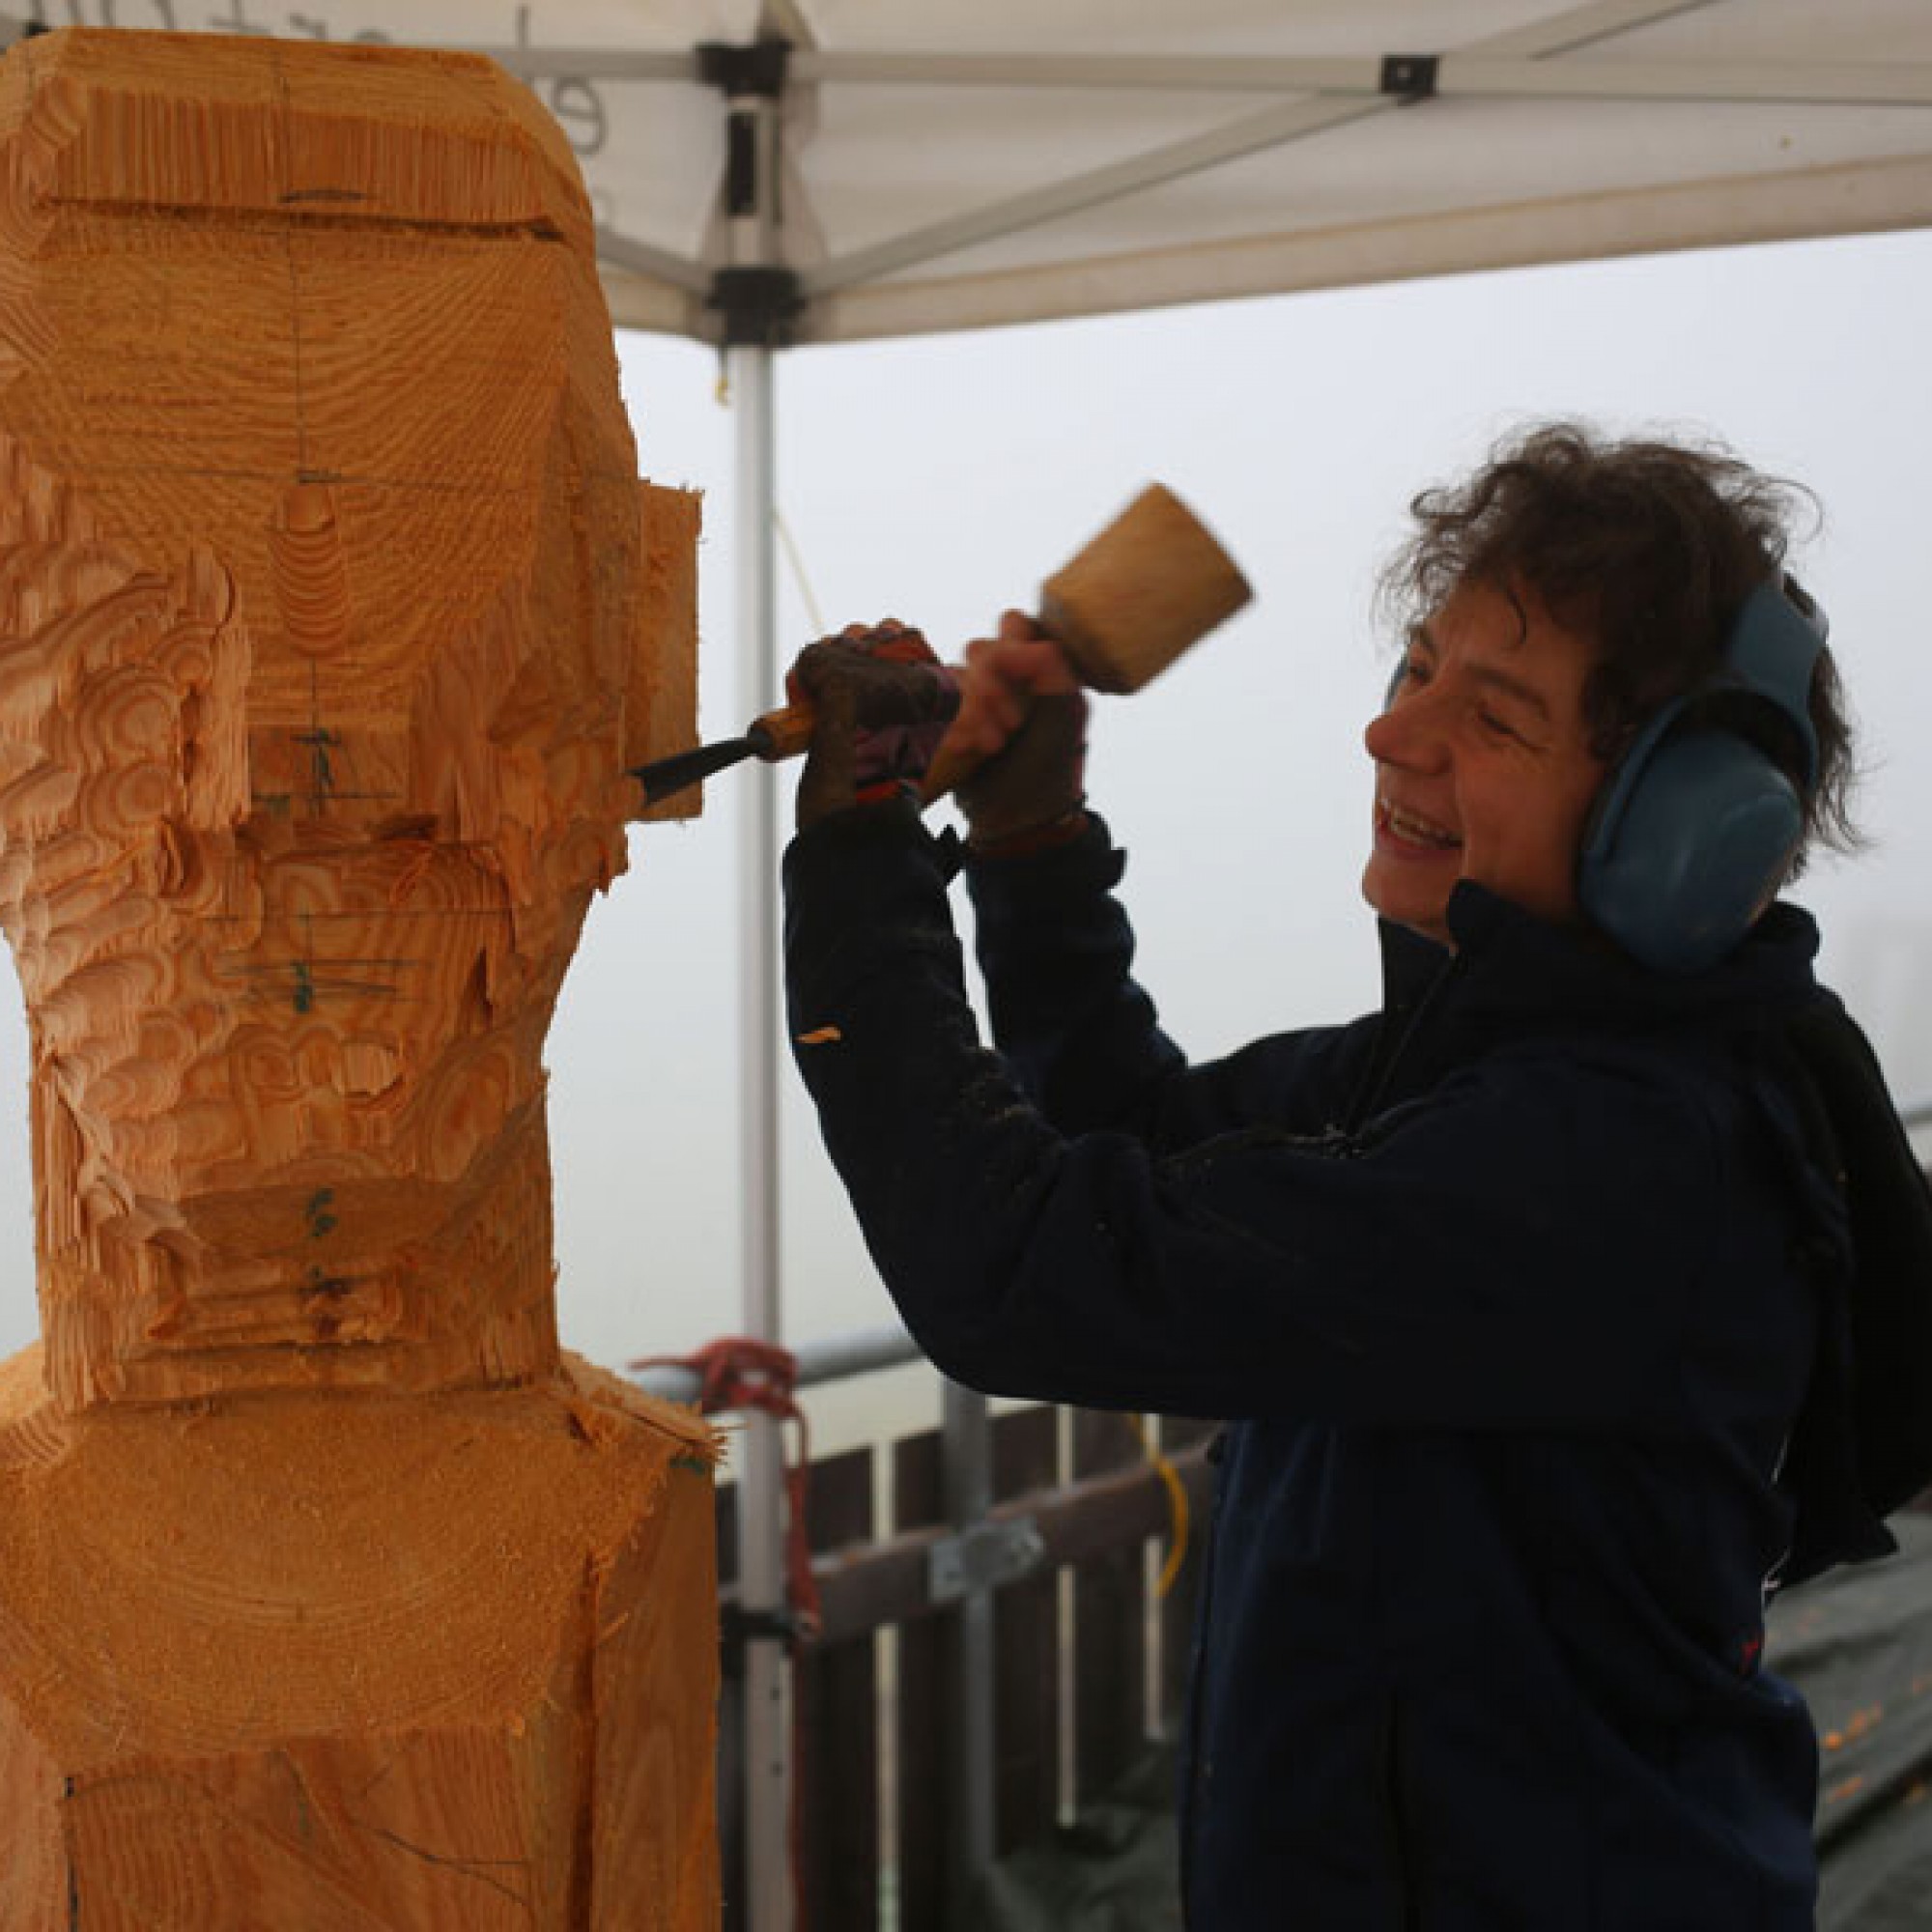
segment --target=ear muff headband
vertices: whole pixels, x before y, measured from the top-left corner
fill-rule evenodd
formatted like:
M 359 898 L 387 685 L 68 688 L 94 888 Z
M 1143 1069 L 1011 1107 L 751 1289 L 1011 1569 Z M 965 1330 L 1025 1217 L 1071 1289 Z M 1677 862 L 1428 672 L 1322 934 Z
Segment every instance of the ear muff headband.
M 1685 974 L 1712 965 L 1739 942 L 1774 895 L 1803 836 L 1805 799 L 1816 780 L 1820 753 L 1808 713 L 1809 685 L 1826 638 L 1823 613 L 1806 613 L 1779 583 L 1766 582 L 1747 597 L 1726 639 L 1722 660 L 1712 678 L 1660 709 L 1605 782 L 1578 855 L 1578 897 L 1587 916 L 1628 952 L 1656 970 Z M 1797 777 L 1762 747 L 1766 739 L 1789 750 Z

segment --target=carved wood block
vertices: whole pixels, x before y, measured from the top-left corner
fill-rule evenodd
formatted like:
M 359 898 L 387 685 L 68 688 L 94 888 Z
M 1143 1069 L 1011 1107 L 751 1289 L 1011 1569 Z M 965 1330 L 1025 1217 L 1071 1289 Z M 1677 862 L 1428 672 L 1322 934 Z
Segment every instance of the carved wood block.
M 569 1357 L 557 1380 L 528 1389 L 384 1401 L 284 1396 L 161 1410 L 117 1404 L 64 1417 L 43 1389 L 31 1352 L 0 1370 L 0 1926 L 11 1932 L 207 1932 L 315 1927 L 465 1932 L 512 1927 L 695 1928 L 715 1923 L 709 1661 L 715 1650 L 709 1433 Z
M 42 1349 L 0 1369 L 0 1927 L 703 1927 L 717 1918 L 710 1774 L 716 1647 L 709 1432 L 558 1353 L 541 1045 L 588 903 L 625 867 L 631 763 L 695 737 L 695 498 L 640 485 L 593 259 L 590 214 L 566 142 L 526 92 L 484 60 L 390 49 L 74 29 L 27 42 L 0 60 L 0 910 L 29 1010 Z
M 581 185 L 561 134 L 523 90 L 483 60 L 381 49 L 72 30 L 21 45 L 0 68 L 0 916 L 15 947 L 34 1028 L 42 1288 L 50 1374 L 64 1402 L 183 1397 L 282 1382 L 441 1387 L 542 1375 L 554 1360 L 540 1043 L 588 900 L 625 866 L 630 762 L 695 735 L 695 499 L 639 484 Z

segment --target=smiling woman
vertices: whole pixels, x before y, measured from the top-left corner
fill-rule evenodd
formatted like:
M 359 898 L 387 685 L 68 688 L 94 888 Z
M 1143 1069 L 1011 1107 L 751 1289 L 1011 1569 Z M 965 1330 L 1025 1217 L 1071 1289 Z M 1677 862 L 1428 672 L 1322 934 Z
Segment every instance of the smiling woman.
M 1858 1032 L 1811 973 L 1816 928 L 1774 895 L 1812 836 L 1842 835 L 1846 744 L 1819 616 L 1780 576 L 1786 494 L 1726 456 L 1557 428 L 1517 439 L 1463 487 L 1417 499 L 1403 667 L 1366 743 L 1378 769 L 1367 895 L 1381 917 L 1383 1000 L 1361 1021 L 1264 1037 L 1219 1063 L 1190 1066 L 1134 980 L 1119 852 L 1079 796 L 1083 735 L 1049 704 L 1016 705 L 1065 674 L 1024 624 L 969 649 L 957 731 L 1005 745 L 960 801 L 996 1057 L 980 1050 L 951 935 L 952 849 L 927 837 L 908 797 L 811 814 L 786 858 L 788 984 L 798 1064 L 874 1257 L 913 1333 L 945 1371 L 988 1392 L 1218 1418 L 1228 1423 L 1180 1791 L 1188 1923 L 1226 1932 L 1307 1923 L 1809 1930 L 1814 1918 L 1816 1744 L 1802 1700 L 1762 1663 L 1763 1608 L 1777 1583 L 1892 1548 L 1881 1520 L 1932 1475 L 1918 1361 L 1932 1310 L 1895 1323 L 1902 1229 L 1932 1241 L 1932 1207 L 1917 1170 L 1881 1157 L 1896 1121 Z M 892 639 L 864 632 L 814 647 L 821 683 L 846 673 L 858 729 Z M 1642 863 L 1601 885 L 1605 838 L 1635 829 Z
M 1368 726 L 1364 741 L 1377 765 L 1373 846 L 1363 879 L 1364 895 L 1380 916 L 1448 945 L 1448 898 L 1460 880 L 1468 879 L 1549 921 L 1568 924 L 1578 917 L 1575 873 L 1583 826 L 1606 769 L 1592 744 L 1582 699 L 1595 658 L 1591 639 L 1555 622 L 1540 603 L 1481 582 L 1465 582 L 1413 635 L 1392 689 L 1390 706 Z
M 1584 641 L 1589 663 L 1579 699 L 1594 753 L 1607 760 L 1621 756 L 1663 706 L 1721 671 L 1730 627 L 1756 586 L 1780 580 L 1787 550 L 1812 500 L 1800 487 L 1763 474 L 1718 447 L 1641 440 L 1604 443 L 1575 424 L 1534 427 L 1501 444 L 1489 462 L 1459 486 L 1422 492 L 1411 503 L 1415 531 L 1382 573 L 1382 607 L 1406 628 L 1423 627 L 1463 589 L 1483 585 L 1516 604 L 1516 629 L 1527 642 L 1532 605 L 1554 626 Z M 1818 755 L 1802 792 L 1805 833 L 1791 860 L 1795 877 L 1814 840 L 1851 851 L 1860 843 L 1849 810 L 1856 764 L 1835 665 L 1827 650 L 1816 654 L 1804 698 Z M 1766 749 L 1789 755 L 1789 741 Z
M 1711 964 L 1737 944 L 1818 840 L 1853 850 L 1851 736 L 1821 611 L 1780 569 L 1800 494 L 1717 450 L 1650 441 L 1603 444 L 1570 424 L 1525 432 L 1459 488 L 1425 492 L 1412 502 L 1417 531 L 1384 575 L 1384 600 L 1410 622 L 1411 644 L 1367 742 L 1378 767 L 1378 796 L 1413 821 L 1426 816 L 1409 793 L 1435 795 L 1455 809 L 1435 833 L 1462 842 L 1458 874 L 1558 923 L 1582 918 L 1643 962 L 1678 972 Z M 1446 898 L 1434 902 L 1432 882 L 1454 883 L 1446 854 L 1381 815 L 1364 891 L 1381 913 L 1447 943 Z M 1467 694 L 1465 733 L 1411 732 L 1404 696 L 1439 674 Z M 1390 870 L 1382 858 L 1434 861 L 1429 871 Z

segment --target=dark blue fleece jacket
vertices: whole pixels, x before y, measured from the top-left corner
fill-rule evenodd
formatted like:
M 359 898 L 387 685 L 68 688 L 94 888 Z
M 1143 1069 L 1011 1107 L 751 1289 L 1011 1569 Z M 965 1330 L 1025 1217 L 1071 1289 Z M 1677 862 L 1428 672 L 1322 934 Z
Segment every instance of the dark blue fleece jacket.
M 1801 1700 L 1760 1663 L 1764 1598 L 1792 1538 L 1795 1508 L 1778 1473 L 1833 1315 L 1826 1280 L 1843 1220 L 1812 1168 L 1764 1043 L 1815 1001 L 1811 923 L 1781 907 L 1719 969 L 1667 980 L 1464 885 L 1450 908 L 1456 952 L 1389 931 L 1384 1006 L 1362 1022 L 1267 1038 L 1218 1064 L 1190 1069 L 1129 976 L 1131 934 L 1111 891 L 1122 867 L 1100 829 L 1053 855 L 975 869 L 973 880 L 998 1057 L 979 1045 L 946 897 L 949 858 L 908 811 L 891 807 L 843 814 L 802 835 L 786 856 L 789 1013 L 800 1066 L 880 1270 L 915 1337 L 946 1373 L 991 1392 L 1228 1420 L 1184 1758 L 1183 1873 L 1194 1932 L 1799 1932 L 1812 1923 L 1815 1743 Z

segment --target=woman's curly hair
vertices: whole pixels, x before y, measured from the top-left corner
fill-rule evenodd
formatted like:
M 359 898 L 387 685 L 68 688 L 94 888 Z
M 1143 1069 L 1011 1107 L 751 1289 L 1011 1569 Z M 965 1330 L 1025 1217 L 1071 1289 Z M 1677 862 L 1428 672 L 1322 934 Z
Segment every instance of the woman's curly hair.
M 1719 666 L 1729 629 L 1750 591 L 1780 574 L 1796 523 L 1817 521 L 1816 501 L 1803 487 L 1758 472 L 1719 447 L 1651 440 L 1609 440 L 1577 424 L 1555 421 L 1514 433 L 1465 482 L 1423 491 L 1409 504 L 1416 527 L 1382 573 L 1380 600 L 1405 637 L 1464 582 L 1484 582 L 1517 598 L 1527 593 L 1560 624 L 1596 639 L 1599 656 L 1582 693 L 1594 752 L 1608 760 L 1618 758 L 1661 706 L 1702 682 Z M 1830 651 L 1820 653 L 1808 704 L 1819 749 L 1819 773 L 1805 799 L 1804 834 L 1793 874 L 1814 842 L 1849 851 L 1861 842 L 1849 807 L 1856 775 L 1852 727 Z

